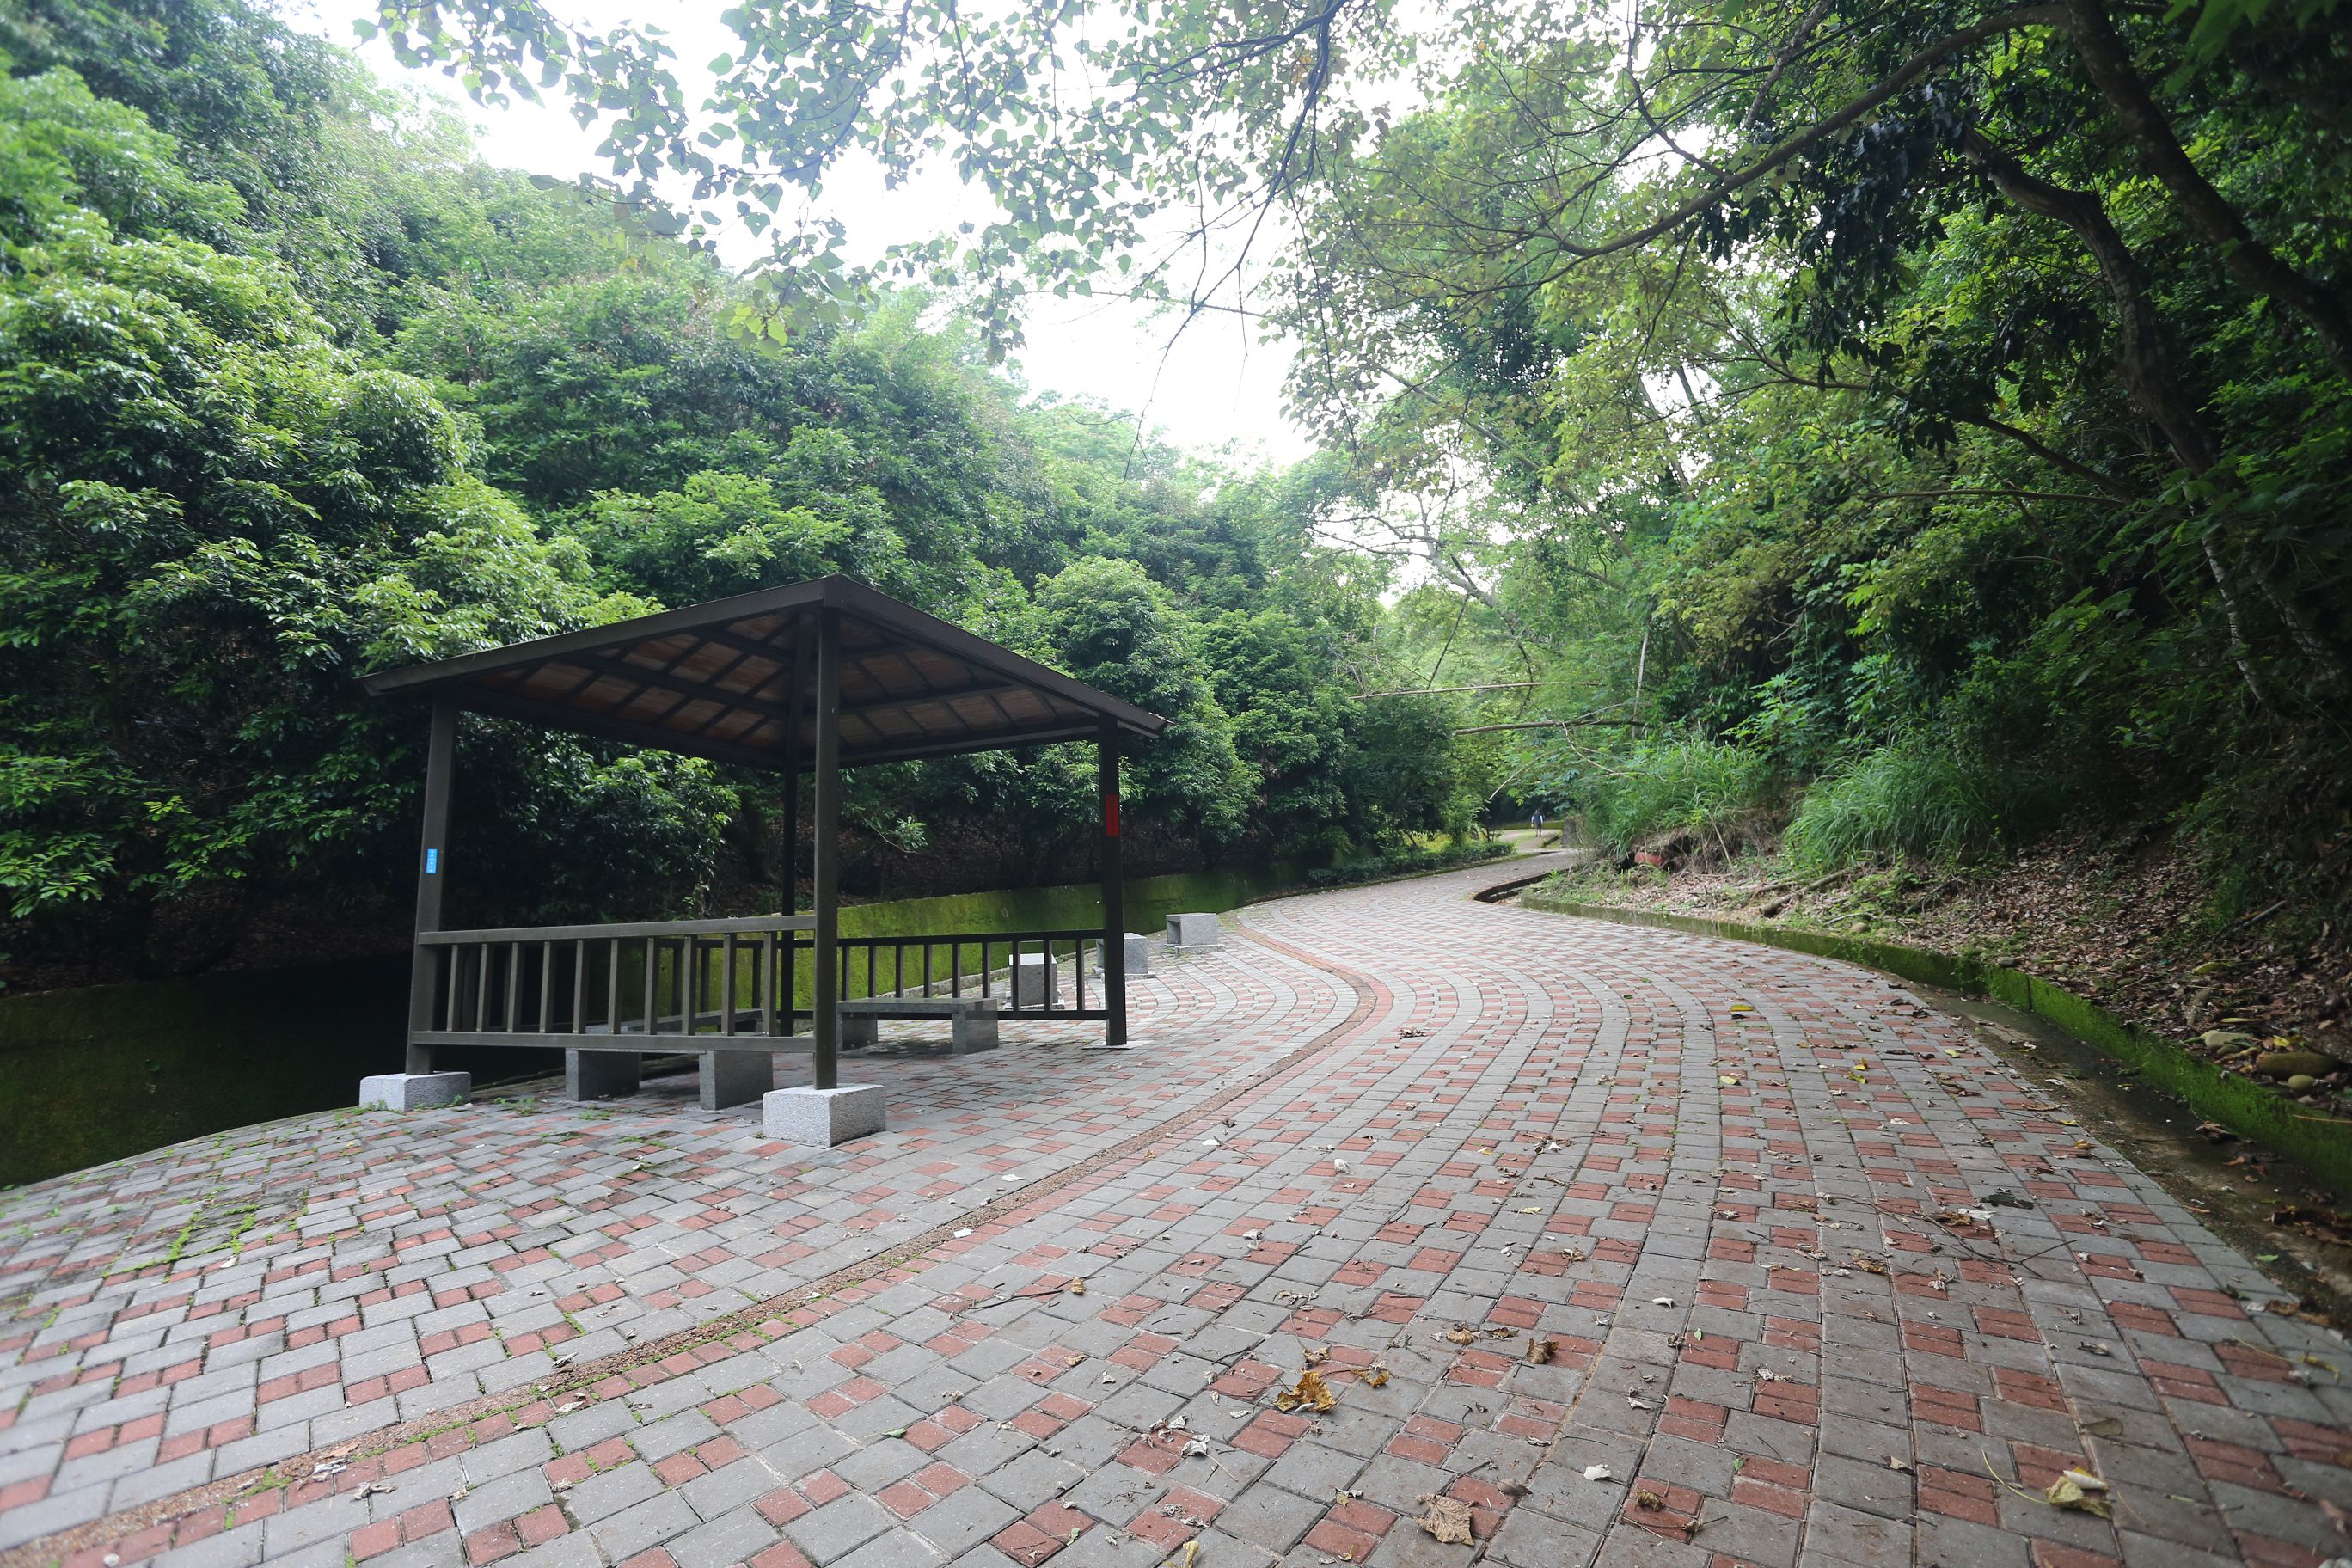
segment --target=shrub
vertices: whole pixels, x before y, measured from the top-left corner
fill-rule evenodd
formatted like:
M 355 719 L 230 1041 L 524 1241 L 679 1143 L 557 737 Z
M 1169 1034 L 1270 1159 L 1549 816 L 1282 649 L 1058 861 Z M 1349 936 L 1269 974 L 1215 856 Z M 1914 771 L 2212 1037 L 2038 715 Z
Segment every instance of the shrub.
M 2059 805 L 2056 786 L 1912 740 L 1873 752 L 1842 775 L 1815 784 L 1807 791 L 1783 840 L 1789 855 L 1798 865 L 1824 871 L 1850 862 L 1916 855 L 1941 860 L 1969 859 L 1999 847 L 2013 847 L 2051 821 Z
M 1741 748 L 1696 739 L 1643 747 L 1621 760 L 1613 768 L 1587 774 L 1578 784 L 1568 804 L 1581 813 L 1587 835 L 1622 854 L 1656 834 L 1685 830 L 1727 840 L 1736 818 L 1768 804 L 1772 795 L 1771 771 L 1764 756 Z

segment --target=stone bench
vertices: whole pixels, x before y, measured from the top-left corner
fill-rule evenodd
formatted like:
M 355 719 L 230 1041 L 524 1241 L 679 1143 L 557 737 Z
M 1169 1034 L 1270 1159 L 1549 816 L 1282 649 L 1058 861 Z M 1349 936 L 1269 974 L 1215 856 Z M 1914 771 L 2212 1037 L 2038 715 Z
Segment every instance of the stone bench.
M 951 1023 L 950 1050 L 957 1055 L 995 1048 L 999 1042 L 999 999 L 992 997 L 884 996 L 841 1002 L 837 1005 L 841 1022 L 841 1043 L 844 1049 L 863 1048 L 879 1044 L 878 1022 L 883 1019 L 919 1020 L 946 1018 Z

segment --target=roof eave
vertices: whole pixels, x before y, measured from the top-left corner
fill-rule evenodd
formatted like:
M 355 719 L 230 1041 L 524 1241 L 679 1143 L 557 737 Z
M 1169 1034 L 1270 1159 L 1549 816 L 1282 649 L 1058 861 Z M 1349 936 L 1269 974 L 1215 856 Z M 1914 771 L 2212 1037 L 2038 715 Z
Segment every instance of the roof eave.
M 763 616 L 823 607 L 836 609 L 866 625 L 936 648 L 961 661 L 1061 699 L 1146 739 L 1166 731 L 1171 720 L 1135 706 L 845 576 L 836 574 L 538 639 L 362 675 L 358 681 L 372 697 L 419 697 L 453 685 L 466 688 L 468 705 L 489 712 L 494 707 L 471 697 L 488 689 L 473 684 L 480 677 L 668 636 L 710 631 Z M 508 716 L 609 735 L 620 725 L 599 729 L 555 722 L 552 712 L 543 721 L 524 713 L 518 702 Z M 953 749 L 977 751 L 1035 743 L 1013 735 L 1000 742 Z M 640 743 L 664 748 L 661 739 L 646 733 Z

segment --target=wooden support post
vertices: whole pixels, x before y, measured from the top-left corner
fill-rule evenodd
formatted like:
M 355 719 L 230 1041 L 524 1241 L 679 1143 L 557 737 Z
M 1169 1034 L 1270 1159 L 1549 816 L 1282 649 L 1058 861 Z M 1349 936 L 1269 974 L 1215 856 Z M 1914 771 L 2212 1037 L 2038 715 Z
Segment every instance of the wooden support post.
M 800 779 L 805 752 L 801 733 L 802 715 L 808 707 L 804 684 L 814 668 L 815 621 L 804 615 L 797 619 L 788 677 L 788 701 L 792 716 L 784 728 L 781 765 L 783 783 L 782 839 L 783 868 L 779 912 L 787 915 L 798 914 Z M 796 1033 L 799 1016 L 792 942 L 784 943 L 784 966 L 777 984 L 781 991 L 771 1032 Z
M 452 697 L 436 698 L 430 719 L 415 929 L 418 936 L 442 930 L 443 890 L 446 873 L 446 835 L 452 783 L 457 706 Z M 432 1072 L 432 1047 L 417 1043 L 415 1036 L 432 1030 L 436 985 L 435 952 L 420 941 L 414 949 L 404 1071 L 414 1075 Z
M 814 661 L 812 647 L 814 628 L 809 617 L 802 616 L 796 626 L 787 680 L 788 701 L 792 716 L 784 727 L 781 762 L 784 788 L 782 827 L 784 869 L 779 911 L 784 915 L 797 914 L 798 837 L 800 780 L 803 752 L 799 721 L 805 704 L 803 683 Z M 787 1016 L 787 1033 L 792 1024 Z
M 841 654 L 839 613 L 828 607 L 818 611 L 815 664 L 813 829 L 814 834 L 813 901 L 814 993 L 814 1087 L 824 1091 L 838 1088 L 839 1016 L 838 884 L 840 789 L 839 746 Z
M 1114 1047 L 1125 1047 L 1128 1033 L 1122 857 L 1121 853 L 1118 731 L 1115 722 L 1104 721 L 1099 733 L 1097 768 L 1101 816 L 1101 866 L 1104 932 L 1102 956 L 1107 1018 L 1105 1045 Z

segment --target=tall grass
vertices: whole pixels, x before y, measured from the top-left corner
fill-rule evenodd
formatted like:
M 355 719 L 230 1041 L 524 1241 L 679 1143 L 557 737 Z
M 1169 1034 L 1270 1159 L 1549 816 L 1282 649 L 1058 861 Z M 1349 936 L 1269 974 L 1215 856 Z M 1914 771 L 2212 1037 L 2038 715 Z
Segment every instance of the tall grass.
M 1877 750 L 1835 778 L 1816 783 L 1806 792 L 1783 841 L 1790 858 L 1801 867 L 1824 871 L 1852 862 L 1914 856 L 1944 861 L 1964 860 L 2021 843 L 2053 819 L 2060 796 L 2055 784 L 1950 753 L 1916 740 Z
M 1770 767 L 1762 756 L 1736 746 L 1690 740 L 1643 747 L 1582 780 L 1572 803 L 1582 814 L 1587 835 L 1622 853 L 1659 834 L 1685 829 L 1721 836 L 1731 818 L 1765 804 L 1771 795 Z

